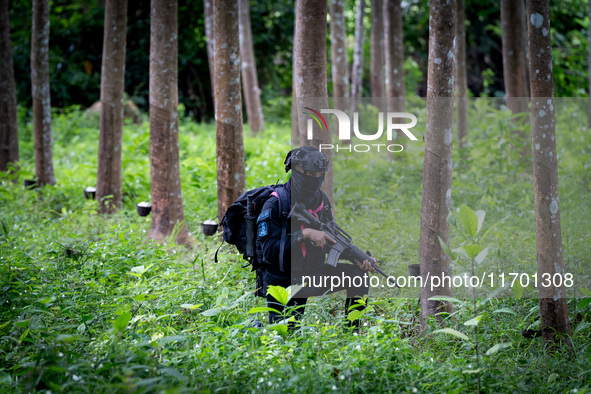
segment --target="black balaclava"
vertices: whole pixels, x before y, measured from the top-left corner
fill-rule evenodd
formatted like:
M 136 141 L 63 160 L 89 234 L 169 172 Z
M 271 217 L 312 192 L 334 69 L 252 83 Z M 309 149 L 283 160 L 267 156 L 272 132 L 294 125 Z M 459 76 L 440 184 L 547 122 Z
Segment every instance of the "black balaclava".
M 328 168 L 328 161 L 325 155 L 315 147 L 311 146 L 304 146 L 289 152 L 285 160 L 286 172 L 292 170 L 291 178 L 292 196 L 292 201 L 298 201 L 303 203 L 308 208 L 314 209 L 322 203 L 322 196 L 320 188 L 325 178 L 325 173 Z M 304 171 L 323 172 L 322 176 L 318 177 L 309 176 L 294 169 L 291 163 L 300 165 Z

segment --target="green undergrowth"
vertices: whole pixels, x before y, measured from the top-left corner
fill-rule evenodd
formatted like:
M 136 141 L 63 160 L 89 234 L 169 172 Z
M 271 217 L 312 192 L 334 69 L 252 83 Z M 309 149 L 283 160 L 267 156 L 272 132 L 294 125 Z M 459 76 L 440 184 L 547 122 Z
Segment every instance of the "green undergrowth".
M 149 127 L 147 119 L 140 125 L 125 125 L 123 151 L 123 210 L 109 217 L 96 214 L 96 202 L 85 200 L 81 190 L 95 183 L 99 121 L 75 109 L 53 115 L 54 158 L 57 186 L 28 190 L 3 178 L 0 193 L 0 390 L 19 392 L 51 391 L 108 392 L 244 392 L 476 392 L 478 375 L 484 392 L 584 392 L 589 390 L 591 318 L 586 289 L 573 289 L 574 297 L 568 302 L 573 334 L 564 348 L 550 353 L 538 338 L 523 338 L 522 330 L 539 328 L 538 302 L 525 292 L 514 298 L 494 298 L 479 305 L 477 353 L 472 320 L 475 310 L 467 297 L 455 302 L 455 314 L 443 318 L 447 332 L 432 333 L 440 327 L 431 322 L 426 336 L 421 336 L 418 290 L 402 299 L 389 294 L 371 296 L 358 334 L 346 329 L 343 296 L 310 299 L 301 326 L 286 332 L 268 324 L 265 313 L 247 313 L 264 303 L 254 297 L 254 275 L 241 267 L 242 259 L 227 245 L 221 247 L 219 264 L 212 260 L 221 238 L 203 236 L 198 223 L 216 216 L 215 127 L 182 120 L 179 129 L 182 184 L 186 221 L 195 241 L 192 249 L 146 240 L 151 217 L 137 217 L 135 203 L 149 200 Z M 463 152 L 455 148 L 451 211 L 459 226 L 451 226 L 450 248 L 466 248 L 461 233 L 462 205 L 486 212 L 483 231 L 491 230 L 482 245 L 490 248 L 477 269 L 493 268 L 521 272 L 536 266 L 534 207 L 530 159 L 520 159 L 512 125 L 501 107 L 482 101 L 472 104 L 469 140 Z M 423 142 L 405 144 L 406 153 L 390 164 L 383 155 L 350 156 L 335 154 L 337 219 L 358 245 L 384 260 L 384 269 L 395 276 L 406 274 L 408 264 L 418 263 Z M 568 102 L 557 116 L 561 216 L 565 267 L 583 280 L 589 271 L 591 208 L 589 162 L 591 143 L 584 112 Z M 247 189 L 286 180 L 282 162 L 289 147 L 289 127 L 269 125 L 261 136 L 245 138 Z M 21 181 L 34 173 L 32 124 L 21 114 Z M 452 259 L 455 273 L 467 269 L 460 258 Z M 262 320 L 264 328 L 252 328 L 252 319 Z

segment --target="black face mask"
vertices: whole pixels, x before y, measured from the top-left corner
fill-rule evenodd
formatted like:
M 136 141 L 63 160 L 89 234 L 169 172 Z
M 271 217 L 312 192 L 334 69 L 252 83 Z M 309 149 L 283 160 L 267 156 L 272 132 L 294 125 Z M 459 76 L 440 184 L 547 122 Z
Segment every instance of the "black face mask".
M 325 178 L 325 174 L 319 177 L 314 177 L 306 175 L 305 174 L 294 170 L 291 175 L 292 183 L 294 190 L 296 200 L 302 202 L 308 207 L 316 201 L 322 184 Z

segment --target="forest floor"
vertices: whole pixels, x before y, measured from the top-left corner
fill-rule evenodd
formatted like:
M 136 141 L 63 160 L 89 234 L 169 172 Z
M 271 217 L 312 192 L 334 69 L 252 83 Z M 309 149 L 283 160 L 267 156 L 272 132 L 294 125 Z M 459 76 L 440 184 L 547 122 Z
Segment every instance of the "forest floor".
M 230 245 L 223 245 L 217 265 L 212 258 L 221 237 L 205 237 L 200 230 L 200 222 L 217 216 L 214 126 L 197 124 L 181 117 L 179 132 L 182 182 L 186 221 L 194 240 L 192 248 L 147 241 L 150 217 L 137 217 L 135 203 L 149 200 L 149 122 L 125 125 L 123 153 L 124 209 L 112 216 L 97 215 L 95 202 L 84 198 L 82 189 L 95 184 L 98 141 L 98 119 L 76 109 L 53 114 L 54 158 L 57 186 L 25 191 L 21 181 L 34 175 L 32 127 L 22 111 L 19 124 L 22 166 L 18 185 L 4 179 L 0 185 L 0 391 L 166 392 L 223 391 L 274 392 L 457 392 L 477 390 L 479 379 L 483 392 L 585 392 L 591 390 L 591 310 L 588 286 L 591 258 L 591 136 L 586 127 L 586 113 L 569 101 L 557 113 L 561 219 L 566 270 L 575 276 L 568 303 L 573 333 L 568 346 L 549 352 L 539 338 L 524 338 L 522 331 L 539 329 L 539 308 L 531 284 L 516 285 L 492 298 L 455 292 L 454 314 L 442 316 L 445 331 L 435 333 L 436 325 L 429 321 L 428 335 L 420 336 L 420 304 L 417 291 L 372 293 L 358 334 L 345 329 L 342 296 L 311 299 L 300 327 L 289 333 L 281 324 L 269 326 L 265 313 L 248 313 L 264 304 L 254 296 L 254 274 L 243 268 L 241 258 Z M 453 272 L 526 272 L 532 275 L 536 268 L 535 229 L 531 160 L 519 158 L 519 144 L 506 112 L 485 100 L 472 105 L 469 141 L 464 151 L 454 150 L 450 244 L 456 256 L 452 261 Z M 418 263 L 423 143 L 412 145 L 392 164 L 382 155 L 335 156 L 337 220 L 354 238 L 354 242 L 384 259 L 384 270 L 396 276 L 407 274 L 409 264 Z M 289 124 L 275 124 L 262 135 L 245 138 L 247 188 L 286 181 L 282 162 L 289 148 Z M 487 213 L 480 232 L 469 233 L 471 209 Z M 476 247 L 479 253 L 474 268 L 468 258 Z M 251 328 L 253 318 L 263 321 L 264 328 Z

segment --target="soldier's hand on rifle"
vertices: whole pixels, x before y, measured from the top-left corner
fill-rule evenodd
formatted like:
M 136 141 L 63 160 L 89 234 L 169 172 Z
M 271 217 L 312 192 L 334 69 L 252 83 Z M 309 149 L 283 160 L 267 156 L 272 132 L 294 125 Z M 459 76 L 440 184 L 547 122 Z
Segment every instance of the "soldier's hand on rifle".
M 355 264 L 360 268 L 365 271 L 370 271 L 370 272 L 375 274 L 375 269 L 372 263 L 368 260 L 364 260 L 363 263 L 361 263 L 357 260 L 355 260 Z M 369 257 L 370 260 L 371 258 L 375 264 L 376 260 L 376 259 L 372 257 Z
M 325 233 L 325 232 L 309 228 L 305 228 L 301 231 L 304 238 L 312 242 L 316 246 L 323 247 L 327 242 L 336 243 L 336 241 Z

